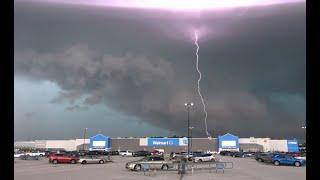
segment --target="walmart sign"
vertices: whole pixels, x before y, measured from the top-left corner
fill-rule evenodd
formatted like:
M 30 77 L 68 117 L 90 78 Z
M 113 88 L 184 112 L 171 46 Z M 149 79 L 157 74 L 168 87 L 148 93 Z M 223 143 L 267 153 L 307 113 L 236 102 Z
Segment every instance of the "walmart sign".
M 147 138 L 147 145 L 150 146 L 185 146 L 189 143 L 188 142 L 187 138 Z

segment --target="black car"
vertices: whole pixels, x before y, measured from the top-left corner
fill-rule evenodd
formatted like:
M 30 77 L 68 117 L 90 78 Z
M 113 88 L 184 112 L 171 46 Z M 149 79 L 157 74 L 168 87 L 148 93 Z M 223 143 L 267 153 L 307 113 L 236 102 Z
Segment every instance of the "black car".
M 245 157 L 245 154 L 242 152 L 234 152 L 230 155 L 233 157 Z
M 220 153 L 219 154 L 223 156 L 232 156 L 233 152 L 229 151 L 220 151 Z
M 110 151 L 109 154 L 112 155 L 119 155 L 119 151 Z
M 84 154 L 87 155 L 98 155 L 105 156 L 109 155 L 109 152 L 105 151 L 101 151 L 96 150 L 92 151 L 89 151 Z
M 243 152 L 245 158 L 246 157 L 254 157 L 255 156 L 255 152 Z
M 135 151 L 137 152 L 133 152 L 132 155 L 134 157 L 145 156 L 149 156 L 152 154 L 148 151 Z
M 203 152 L 199 151 L 196 151 L 189 153 L 193 156 L 200 156 L 204 154 Z
M 81 154 L 77 151 L 70 151 L 63 153 L 69 156 L 75 157 L 79 157 Z
M 83 150 L 79 150 L 78 153 L 79 156 L 85 156 L 87 153 L 88 152 L 90 151 Z
M 272 161 L 272 159 L 275 154 L 273 153 L 258 153 L 256 154 L 255 155 L 255 160 L 261 162 L 271 163 Z

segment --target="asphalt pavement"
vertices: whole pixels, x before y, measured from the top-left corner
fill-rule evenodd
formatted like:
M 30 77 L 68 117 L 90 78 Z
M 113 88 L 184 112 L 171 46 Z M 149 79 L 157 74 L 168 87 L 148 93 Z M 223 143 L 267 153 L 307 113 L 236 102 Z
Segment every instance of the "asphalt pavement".
M 177 171 L 155 171 L 145 174 L 141 172 L 128 171 L 125 167 L 125 163 L 131 161 L 140 159 L 137 157 L 127 157 L 113 156 L 113 162 L 102 164 L 88 164 L 84 165 L 78 164 L 49 164 L 47 159 L 43 158 L 39 160 L 22 160 L 16 159 L 14 165 L 14 176 L 15 180 L 96 180 L 107 179 L 114 180 L 150 180 L 148 179 L 165 180 L 177 179 L 184 180 L 196 180 L 200 179 L 204 180 L 208 179 L 209 180 L 217 179 L 222 180 L 276 180 L 306 180 L 306 167 L 282 166 L 275 166 L 271 164 L 267 164 L 256 162 L 254 159 L 246 158 L 218 157 L 223 161 L 233 162 L 233 169 L 227 169 L 223 172 L 210 169 L 199 170 L 195 169 L 192 175 L 191 171 L 189 171 L 183 176 L 179 175 Z

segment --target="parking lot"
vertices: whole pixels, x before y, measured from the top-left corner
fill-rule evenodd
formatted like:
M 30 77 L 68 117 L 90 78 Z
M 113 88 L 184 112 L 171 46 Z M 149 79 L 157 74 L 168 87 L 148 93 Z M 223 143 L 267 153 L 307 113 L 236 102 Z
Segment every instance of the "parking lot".
M 288 180 L 286 179 L 295 180 L 302 180 L 306 179 L 306 167 L 282 166 L 275 166 L 271 164 L 265 164 L 257 162 L 253 159 L 249 158 L 236 158 L 220 156 L 218 157 L 223 161 L 233 162 L 233 169 L 227 169 L 223 172 L 219 170 L 217 174 L 214 170 L 195 170 L 193 174 L 189 172 L 181 177 L 176 171 L 155 171 L 146 175 L 142 172 L 136 172 L 125 170 L 125 163 L 131 161 L 141 159 L 138 157 L 128 157 L 112 156 L 113 162 L 102 164 L 89 164 L 85 165 L 77 164 L 56 164 L 58 165 L 49 164 L 47 158 L 43 158 L 40 160 L 25 160 L 15 159 L 14 168 L 14 178 L 17 180 L 88 180 L 102 179 L 123 180 L 131 179 L 133 180 L 148 179 L 183 179 L 187 180 L 196 179 L 208 179 L 231 180 L 237 179 L 238 180 Z

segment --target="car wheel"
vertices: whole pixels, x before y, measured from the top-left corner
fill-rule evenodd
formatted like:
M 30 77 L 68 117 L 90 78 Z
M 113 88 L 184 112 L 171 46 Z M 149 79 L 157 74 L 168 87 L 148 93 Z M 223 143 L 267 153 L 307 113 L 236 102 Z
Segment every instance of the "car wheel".
M 198 162 L 202 162 L 201 158 L 200 160 L 199 158 Z
M 38 156 L 43 157 L 43 155 L 41 154 Z
M 164 170 L 168 170 L 169 169 L 168 164 L 167 166 L 166 164 L 162 166 L 161 169 Z
M 99 162 L 100 164 L 104 164 L 104 160 L 100 160 Z
M 71 164 L 75 164 L 76 162 L 73 158 L 71 161 Z
M 279 161 L 275 161 L 274 164 L 274 165 L 278 166 L 280 164 Z
M 300 162 L 295 162 L 294 165 L 298 167 L 302 165 L 301 164 Z
M 216 160 L 213 158 L 209 161 L 214 162 Z
M 263 162 L 262 159 L 258 159 L 259 162 Z
M 58 162 L 56 159 L 52 161 L 53 164 L 57 164 Z
M 141 171 L 141 165 L 137 164 L 139 165 L 135 165 L 134 168 L 135 171 Z
M 86 162 L 85 160 L 80 163 L 82 164 L 87 164 L 87 160 Z

